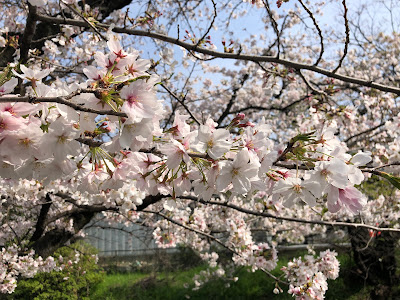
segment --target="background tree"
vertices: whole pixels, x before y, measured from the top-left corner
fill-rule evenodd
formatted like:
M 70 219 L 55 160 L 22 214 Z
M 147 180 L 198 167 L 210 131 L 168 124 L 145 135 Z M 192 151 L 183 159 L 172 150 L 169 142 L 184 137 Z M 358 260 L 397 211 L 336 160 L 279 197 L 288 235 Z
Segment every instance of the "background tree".
M 230 251 L 235 264 L 264 270 L 268 274 L 276 265 L 275 242 L 301 242 L 310 234 L 327 234 L 331 227 L 337 236 L 349 227 L 361 271 L 368 275 L 370 267 L 364 263 L 383 253 L 379 250 L 364 255 L 361 250 L 373 248 L 378 237 L 383 239 L 383 252 L 394 250 L 398 237 L 398 190 L 367 199 L 368 186 L 377 176 L 398 188 L 399 142 L 399 123 L 397 68 L 398 38 L 396 21 L 376 32 L 377 20 L 363 18 L 368 6 L 351 7 L 344 1 L 338 4 L 308 3 L 301 1 L 217 1 L 64 1 L 29 0 L 25 1 L 2 1 L 2 16 L 0 96 L 0 141 L 2 209 L 0 213 L 2 255 L 1 259 L 0 290 L 5 293 L 14 291 L 17 276 L 31 276 L 36 272 L 57 268 L 51 254 L 74 238 L 100 212 L 112 222 L 135 222 L 154 228 L 154 235 L 160 246 L 167 247 L 181 243 L 193 248 L 210 264 L 213 275 L 230 277 L 218 260 L 214 245 Z M 316 257 L 309 256 L 288 265 L 277 284 L 289 283 L 289 292 L 297 296 L 322 297 L 327 288 L 326 279 L 338 277 L 338 263 L 333 252 L 327 251 Z M 385 19 L 388 13 L 394 21 L 397 11 L 392 1 L 373 4 L 382 12 L 375 17 Z M 252 235 L 254 229 L 270 232 L 275 243 L 256 242 Z M 323 26 L 322 11 L 337 9 L 338 20 Z M 385 270 L 393 264 L 392 257 L 380 265 Z M 396 280 L 393 273 L 383 284 L 389 286 Z M 198 285 L 208 278 L 198 278 Z

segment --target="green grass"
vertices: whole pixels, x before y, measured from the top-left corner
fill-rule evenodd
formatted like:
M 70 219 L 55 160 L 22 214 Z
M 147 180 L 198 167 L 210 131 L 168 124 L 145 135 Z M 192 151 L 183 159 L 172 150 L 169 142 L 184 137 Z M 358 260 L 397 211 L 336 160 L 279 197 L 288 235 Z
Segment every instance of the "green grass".
M 95 291 L 91 295 L 91 299 L 130 299 L 125 296 L 129 295 L 132 285 L 142 279 L 148 277 L 148 274 L 134 273 L 127 273 L 123 274 L 109 274 L 105 277 L 104 281 L 97 285 Z M 122 296 L 118 298 L 113 297 L 114 293 L 112 293 L 117 291 Z
M 276 296 L 272 292 L 275 286 L 275 281 L 260 271 L 252 272 L 245 268 L 240 268 L 233 274 L 240 279 L 236 282 L 216 279 L 203 285 L 199 290 L 193 291 L 193 279 L 194 275 L 205 269 L 205 266 L 200 266 L 191 269 L 171 272 L 145 273 L 113 274 L 109 274 L 103 282 L 97 286 L 90 299 L 121 300 L 133 299 L 137 300 L 154 299 L 187 299 L 187 295 L 192 299 L 295 299 L 287 293 L 287 287 L 280 285 L 285 292 Z M 337 280 L 328 282 L 329 289 L 326 295 L 326 299 L 354 299 L 352 300 L 365 299 L 363 291 L 363 283 L 352 278 L 351 268 L 352 264 L 350 258 L 346 255 L 340 255 L 339 259 L 341 263 L 341 272 L 340 276 Z M 281 256 L 278 266 L 272 273 L 278 277 L 281 273 L 280 268 L 288 262 L 288 258 Z M 190 287 L 185 289 L 185 285 Z

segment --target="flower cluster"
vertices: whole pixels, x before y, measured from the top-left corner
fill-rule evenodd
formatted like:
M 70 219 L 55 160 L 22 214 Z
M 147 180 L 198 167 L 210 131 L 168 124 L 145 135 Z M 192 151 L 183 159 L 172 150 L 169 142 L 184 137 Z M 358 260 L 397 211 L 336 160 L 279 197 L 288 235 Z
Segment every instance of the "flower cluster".
M 13 293 L 17 285 L 17 280 L 19 276 L 31 278 L 38 272 L 49 272 L 53 270 L 58 270 L 60 269 L 55 262 L 53 257 L 48 257 L 45 261 L 41 257 L 35 258 L 34 255 L 34 250 L 24 255 L 20 254 L 21 250 L 15 245 L 12 246 L 2 249 L 0 253 L 0 293 Z
M 284 16 L 278 15 L 266 1 L 242 0 L 260 8 L 266 6 L 271 24 L 266 30 L 274 34 L 281 28 L 277 42 L 262 34 L 253 34 L 239 43 L 232 37 L 224 58 L 236 48 L 238 57 L 258 56 L 271 44 L 269 55 L 282 63 L 237 63 L 240 69 L 206 63 L 212 56 L 196 52 L 207 48 L 212 54 L 215 49 L 208 34 L 180 58 L 182 70 L 176 68 L 175 50 L 161 42 L 161 60 L 142 59 L 142 53 L 127 46 L 140 44 L 114 32 L 141 32 L 127 29 L 130 24 L 134 27 L 146 24 L 147 31 L 141 34 L 160 37 L 168 34 L 166 26 L 156 21 L 163 16 L 176 19 L 174 6 L 179 2 L 154 0 L 154 7 L 165 8 L 163 14 L 146 10 L 146 17 L 132 19 L 130 14 L 116 11 L 101 17 L 114 24 L 103 28 L 95 18 L 104 13 L 77 4 L 76 0 L 28 0 L 29 5 L 13 7 L 13 17 L 8 13 L 1 20 L 0 48 L 3 54 L 15 52 L 0 74 L 0 245 L 12 245 L 24 237 L 23 245 L 35 245 L 38 237 L 62 231 L 67 236 L 78 235 L 92 216 L 99 212 L 110 222 L 139 222 L 155 230 L 152 235 L 160 247 L 173 247 L 180 243 L 191 247 L 209 262 L 211 269 L 196 277 L 196 287 L 213 275 L 226 276 L 213 247 L 221 247 L 231 252 L 234 264 L 257 269 L 271 270 L 276 267 L 277 257 L 275 242 L 304 242 L 308 234 L 328 235 L 327 229 L 317 222 L 348 220 L 359 214 L 367 224 L 398 227 L 399 212 L 385 213 L 400 204 L 390 197 L 367 201 L 360 187 L 370 174 L 380 175 L 398 187 L 399 179 L 380 170 L 398 165 L 400 152 L 398 99 L 391 94 L 368 89 L 374 81 L 393 83 L 396 79 L 382 70 L 398 71 L 396 54 L 400 45 L 398 36 L 379 35 L 377 44 L 384 45 L 382 53 L 366 44 L 364 56 L 350 48 L 342 66 L 343 74 L 366 79 L 371 83 L 358 89 L 339 84 L 331 79 L 287 67 L 287 60 L 308 63 L 319 51 L 303 37 L 292 39 L 290 28 L 301 23 L 299 7 Z M 293 260 L 283 271 L 291 284 L 290 293 L 301 298 L 322 298 L 327 288 L 326 280 L 337 278 L 339 267 L 334 252 L 325 251 L 317 258 L 310 256 Z M 50 257 L 46 263 L 15 246 L 2 248 L 0 292 L 10 293 L 15 287 L 17 276 L 32 276 L 36 271 L 55 269 Z M 24 32 L 21 20 L 47 23 L 47 15 L 60 15 L 60 6 L 77 20 L 64 18 L 59 32 L 45 40 L 41 49 L 30 49 L 27 53 L 19 49 L 18 32 Z M 206 14 L 212 22 L 210 34 L 217 23 L 206 5 L 201 3 L 189 19 L 199 21 L 198 16 Z M 196 63 L 205 73 L 225 78 L 218 82 L 213 76 L 201 78 L 194 76 Z M 331 71 L 332 63 L 322 58 L 323 50 L 316 65 Z M 270 235 L 272 243 L 256 239 L 255 229 Z M 241 5 L 231 17 L 246 16 L 249 5 Z M 84 33 L 84 26 L 75 26 L 82 17 L 93 30 L 91 34 Z M 35 39 L 27 47 L 41 45 L 41 39 Z M 369 69 L 365 69 L 365 61 L 377 61 Z M 187 79 L 182 74 L 194 66 Z M 186 38 L 196 42 L 187 30 Z M 278 8 L 286 1 L 276 1 Z M 182 82 L 182 92 L 176 92 Z M 178 39 L 173 43 L 186 44 Z
M 289 280 L 290 284 L 288 292 L 298 299 L 324 299 L 324 294 L 328 288 L 327 279 L 336 279 L 339 274 L 339 261 L 336 259 L 337 253 L 328 250 L 320 253 L 319 257 L 315 257 L 311 255 L 306 255 L 303 259 L 300 257 L 289 262 L 287 266 L 282 268 L 285 274 L 285 277 Z

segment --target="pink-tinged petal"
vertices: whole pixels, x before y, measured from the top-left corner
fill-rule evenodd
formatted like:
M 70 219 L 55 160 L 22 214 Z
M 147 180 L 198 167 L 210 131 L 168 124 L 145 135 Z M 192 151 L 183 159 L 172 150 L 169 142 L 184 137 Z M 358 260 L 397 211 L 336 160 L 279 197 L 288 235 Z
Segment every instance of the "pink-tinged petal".
M 119 42 L 119 41 L 114 38 L 111 38 L 111 39 L 107 41 L 107 45 L 109 49 L 113 52 L 119 53 L 118 52 L 123 49 L 122 48 Z
M 334 213 L 338 212 L 341 208 L 342 207 L 339 201 L 339 189 L 331 185 L 330 186 L 328 189 L 327 202 L 329 212 Z
M 372 160 L 370 152 L 361 152 L 363 153 L 358 153 L 353 156 L 351 160 L 351 164 L 352 163 L 357 166 L 361 166 L 365 165 L 371 161 Z
M 5 135 L 10 131 L 14 131 L 18 130 L 24 126 L 25 126 L 26 122 L 24 118 L 16 117 L 7 112 L 0 112 L 0 137 L 1 135 Z
M 208 143 L 208 142 L 211 138 L 211 131 L 208 126 L 202 125 L 201 125 L 198 131 L 198 140 L 204 143 Z
M 103 71 L 98 70 L 96 67 L 92 66 L 89 66 L 85 68 L 84 67 L 83 72 L 89 79 L 96 80 L 100 79 L 105 75 Z
M 178 152 L 171 153 L 168 157 L 166 164 L 167 165 L 169 169 L 176 169 L 180 164 L 182 160 L 182 153 Z
M 207 152 L 211 158 L 216 159 L 220 158 L 222 156 L 227 152 L 230 150 L 231 144 L 230 142 L 226 141 L 221 141 L 223 142 L 218 142 L 218 144 L 211 148 L 207 150 Z
M 229 131 L 225 129 L 218 129 L 213 132 L 213 137 L 215 141 L 220 140 L 225 140 L 229 139 L 230 135 Z
M 302 190 L 301 195 L 300 193 L 300 198 L 311 207 L 315 206 L 317 204 L 316 199 L 313 194 L 312 194 L 307 190 Z
M 241 168 L 241 176 L 242 176 L 246 177 L 250 179 L 254 178 L 258 176 L 258 172 L 259 168 L 256 164 L 252 163 L 253 164 L 248 164 L 245 168 Z
M 233 186 L 233 190 L 239 194 L 244 194 L 248 192 L 251 188 L 251 183 L 249 179 L 245 177 L 239 176 L 235 176 L 232 180 Z
M 14 90 L 15 87 L 18 83 L 18 79 L 14 77 L 5 83 L 1 86 L 0 87 L 0 95 L 2 95 L 10 93 Z
M 247 149 L 245 148 L 246 149 L 242 149 L 236 156 L 233 162 L 234 169 L 235 168 L 239 168 L 245 166 L 249 161 L 250 157 Z
M 311 192 L 314 196 L 314 197 L 318 198 L 318 197 L 322 196 L 322 191 L 323 186 L 320 183 L 312 181 L 308 181 L 303 184 L 304 188 L 305 188 Z
M 348 175 L 348 179 L 355 185 L 359 185 L 364 180 L 364 176 L 361 170 L 360 171 L 357 167 L 353 166 L 351 169 L 351 170 Z
M 334 173 L 346 174 L 348 172 L 349 166 L 343 161 L 337 158 L 335 158 L 331 160 L 329 165 L 327 169 L 331 172 Z
M 22 64 L 19 66 L 21 71 L 27 76 L 29 76 L 29 77 L 33 75 L 33 74 L 30 69 L 25 66 L 25 65 Z
M 220 174 L 217 179 L 216 182 L 216 189 L 219 191 L 223 191 L 232 181 L 232 177 L 230 173 L 225 173 L 227 174 Z
M 285 198 L 283 204 L 284 206 L 289 208 L 292 207 L 296 199 L 298 199 L 298 194 L 294 193 L 292 193 L 287 197 Z
M 274 187 L 273 194 L 276 194 L 283 193 L 287 191 L 293 187 L 293 185 L 289 182 L 286 180 L 279 180 L 277 184 Z
M 165 201 L 163 205 L 164 209 L 168 210 L 169 211 L 173 211 L 177 206 L 176 201 L 172 199 L 169 199 Z
M 358 190 L 354 187 L 350 186 L 345 189 L 340 189 L 339 192 L 339 198 L 343 205 L 350 211 L 355 214 L 362 210 L 362 208 L 366 205 L 367 201 L 364 195 Z
M 333 185 L 338 188 L 344 188 L 349 185 L 348 179 L 346 175 L 341 173 L 333 173 L 329 175 L 328 179 L 329 183 Z

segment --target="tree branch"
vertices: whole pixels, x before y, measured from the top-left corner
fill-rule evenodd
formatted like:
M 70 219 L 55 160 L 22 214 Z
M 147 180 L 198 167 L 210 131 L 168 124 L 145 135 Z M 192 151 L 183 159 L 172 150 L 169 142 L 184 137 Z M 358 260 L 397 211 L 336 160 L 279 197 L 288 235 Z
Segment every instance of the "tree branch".
M 273 219 L 292 222 L 301 223 L 320 225 L 336 227 L 340 227 L 363 228 L 370 229 L 376 231 L 399 232 L 400 234 L 400 229 L 394 228 L 385 228 L 364 224 L 359 223 L 339 222 L 334 221 L 334 222 L 327 221 L 309 220 L 298 218 L 277 216 L 269 213 L 253 211 L 248 209 L 243 208 L 239 206 L 225 202 L 211 201 L 205 201 L 192 196 L 180 196 L 178 198 L 196 201 L 197 202 L 208 205 L 215 205 L 227 207 L 243 213 L 256 216 L 260 216 Z
M 180 98 L 167 87 L 163 84 L 161 84 L 161 88 L 162 86 L 167 92 L 170 95 L 182 105 L 189 114 L 194 121 L 199 125 L 201 124 L 197 119 L 192 113 L 183 100 L 179 99 Z
M 306 11 L 311 19 L 312 19 L 313 23 L 316 28 L 317 29 L 320 40 L 320 45 L 321 47 L 319 56 L 317 60 L 314 64 L 314 66 L 317 66 L 321 60 L 324 52 L 324 44 L 322 32 L 313 14 L 303 2 L 302 0 L 298 0 L 299 2 Z
M 46 202 L 42 204 L 42 205 L 38 219 L 36 223 L 35 230 L 33 234 L 30 239 L 31 243 L 36 241 L 41 237 L 45 230 L 45 224 L 48 213 L 52 204 L 52 200 L 50 195 L 51 194 L 47 193 L 45 198 Z
M 79 104 L 75 104 L 67 100 L 66 101 L 67 97 L 42 97 L 20 96 L 2 96 L 0 99 L 0 103 L 11 102 L 21 102 L 34 103 L 38 102 L 56 103 L 63 104 L 72 108 L 76 110 L 101 115 L 111 115 L 128 118 L 127 114 L 120 112 L 116 112 L 112 110 L 98 110 L 85 107 Z
M 238 87 L 234 88 L 233 91 L 232 95 L 225 109 L 217 121 L 218 125 L 221 125 L 222 121 L 230 114 L 230 110 L 235 101 L 237 97 L 237 93 L 243 86 L 246 81 L 249 77 L 248 73 L 247 75 L 246 73 L 241 80 Z
M 31 46 L 32 40 L 35 33 L 36 27 L 36 19 L 37 7 L 32 5 L 28 3 L 28 6 L 29 10 L 27 18 L 24 32 L 22 38 L 20 42 L 20 60 L 23 65 L 28 59 L 28 56 L 29 50 Z
M 344 0 L 342 2 L 344 9 L 344 16 L 345 28 L 346 40 L 345 38 L 344 52 L 342 56 L 339 61 L 338 65 L 332 72 L 332 73 L 336 73 L 336 72 L 341 66 L 344 59 L 347 54 L 348 48 L 348 46 L 350 42 L 349 31 L 349 27 L 347 15 L 348 10 L 346 5 L 346 1 Z
M 184 42 L 172 37 L 161 34 L 148 31 L 130 29 L 119 27 L 114 27 L 112 30 L 117 33 L 124 33 L 132 35 L 148 37 L 180 46 L 189 51 L 193 51 L 218 58 L 238 60 L 258 62 L 268 62 L 280 64 L 298 70 L 308 70 L 346 82 L 352 83 L 367 87 L 376 89 L 384 92 L 388 92 L 400 95 L 400 88 L 385 85 L 367 80 L 360 79 L 353 77 L 339 74 L 320 67 L 308 64 L 295 62 L 270 56 L 265 56 L 247 55 L 239 53 L 225 53 L 197 47 L 195 44 L 191 44 Z M 88 25 L 83 21 L 50 17 L 39 14 L 36 19 L 45 22 L 59 24 L 67 24 L 82 27 L 88 27 Z M 109 26 L 104 24 L 98 24 L 105 29 L 109 28 Z

